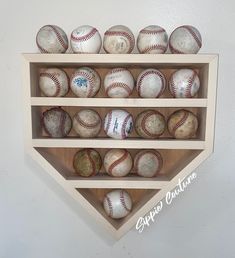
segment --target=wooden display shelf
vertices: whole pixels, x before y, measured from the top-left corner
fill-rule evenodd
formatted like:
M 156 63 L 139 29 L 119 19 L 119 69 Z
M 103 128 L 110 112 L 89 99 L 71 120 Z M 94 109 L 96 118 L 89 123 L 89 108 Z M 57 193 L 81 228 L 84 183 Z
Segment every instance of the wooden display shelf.
M 209 156 L 213 150 L 214 128 L 218 55 L 173 55 L 169 54 L 159 55 L 145 55 L 135 54 L 127 55 L 91 54 L 23 54 L 23 75 L 25 103 L 25 141 L 28 152 L 58 183 L 92 215 L 95 220 L 104 225 L 114 237 L 119 238 L 135 225 L 139 217 L 144 215 L 165 196 L 165 194 L 176 186 L 179 180 L 187 176 Z M 38 81 L 40 72 L 49 67 L 63 68 L 69 77 L 76 68 L 83 66 L 89 66 L 93 68 L 99 73 L 102 82 L 106 73 L 113 67 L 127 67 L 131 72 L 135 79 L 142 70 L 149 68 L 156 68 L 163 72 L 167 80 L 174 71 L 181 68 L 192 68 L 198 72 L 201 83 L 201 87 L 197 96 L 191 99 L 173 99 L 167 89 L 159 99 L 145 99 L 139 98 L 135 89 L 128 99 L 115 99 L 107 98 L 102 86 L 95 98 L 77 98 L 70 90 L 64 98 L 51 98 L 43 96 L 39 90 Z M 60 106 L 72 116 L 81 109 L 88 108 L 95 109 L 100 115 L 103 120 L 106 113 L 113 108 L 123 108 L 130 112 L 134 118 L 142 111 L 148 109 L 154 109 L 160 111 L 167 119 L 172 112 L 180 108 L 184 108 L 193 112 L 199 117 L 200 125 L 197 135 L 192 139 L 186 140 L 177 140 L 172 138 L 167 131 L 158 139 L 141 139 L 134 130 L 129 139 L 115 140 L 107 137 L 103 131 L 94 139 L 80 139 L 72 129 L 67 138 L 59 139 L 49 138 L 41 126 L 40 119 L 42 112 L 54 106 Z M 127 177 L 117 178 L 111 177 L 104 173 L 104 169 L 98 174 L 91 178 L 82 178 L 75 174 L 72 165 L 73 154 L 81 148 L 94 148 L 98 150 L 103 158 L 105 152 L 110 148 L 127 148 L 133 157 L 141 149 L 156 149 L 163 154 L 164 167 L 156 178 L 143 178 L 136 175 L 133 170 Z M 130 194 L 134 203 L 132 212 L 126 217 L 120 220 L 111 219 L 106 215 L 102 206 L 102 200 L 106 192 L 118 188 L 126 189 Z

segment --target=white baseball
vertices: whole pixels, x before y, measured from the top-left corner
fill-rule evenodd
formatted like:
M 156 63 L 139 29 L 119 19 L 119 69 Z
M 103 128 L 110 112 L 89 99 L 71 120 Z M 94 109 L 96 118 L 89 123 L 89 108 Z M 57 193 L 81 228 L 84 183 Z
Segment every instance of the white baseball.
M 143 150 L 136 154 L 136 155 L 134 159 L 134 170 L 139 176 L 148 177 L 152 177 L 156 176 L 161 169 L 163 164 L 163 160 L 161 154 L 155 150 Z
M 100 88 L 100 85 L 101 81 L 99 76 L 97 72 L 94 70 L 88 67 L 82 67 L 76 70 L 75 70 L 71 77 L 70 82 L 70 87 L 73 93 L 77 96 L 83 98 L 90 97 L 94 97 Z
M 189 25 L 185 25 L 179 27 L 174 30 L 170 36 L 169 42 L 169 46 L 171 53 L 178 54 L 197 54 L 200 49 L 202 45 L 202 40 L 200 32 L 194 27 Z
M 72 49 L 74 53 L 99 53 L 100 49 L 101 49 L 102 41 L 101 37 L 97 29 L 91 26 L 87 25 L 84 25 L 79 27 L 72 31 L 70 40 L 71 46 Z
M 101 129 L 102 125 L 101 119 L 99 115 L 96 111 L 90 109 L 86 109 L 78 112 L 77 112 L 73 118 L 73 128 L 80 137 L 85 138 L 90 138 L 94 137 L 98 135 Z
M 110 111 L 108 114 L 106 114 L 104 121 L 104 130 L 107 135 L 112 138 L 117 139 L 124 139 L 128 137 L 128 136 L 131 132 L 133 128 L 133 119 L 131 114 L 124 110 L 118 109 Z
M 125 176 L 130 172 L 132 168 L 133 162 L 132 158 L 130 154 L 127 150 L 123 149 L 111 149 L 105 154 L 104 161 L 104 167 L 107 173 L 112 176 L 116 177 L 120 177 Z
M 104 85 L 105 91 L 108 96 L 112 98 L 124 98 L 128 97 L 132 93 L 134 86 L 134 79 L 131 73 L 127 69 L 123 68 L 115 68 L 113 69 L 107 73 L 104 79 Z
M 161 54 L 166 52 L 168 44 L 168 36 L 166 32 L 162 27 L 155 25 L 151 25 L 146 27 L 140 31 L 137 40 L 137 47 L 140 53 L 143 54 Z
M 190 98 L 196 95 L 200 87 L 200 80 L 197 73 L 194 70 L 190 69 L 180 69 L 173 73 L 170 78 L 169 83 L 169 89 L 172 95 L 177 98 Z
M 125 26 L 121 25 L 117 25 L 110 28 L 105 32 L 103 41 L 103 45 L 105 52 L 113 54 L 122 54 L 131 53 L 134 47 L 135 43 L 135 39 L 133 34 L 129 28 Z
M 42 120 L 43 126 L 45 130 L 48 135 L 54 138 L 60 138 L 64 137 L 68 135 L 71 129 L 72 125 L 72 121 L 69 114 L 67 112 L 60 108 L 55 107 L 48 110 L 47 110 L 43 113 Z
M 112 217 L 110 218 L 118 219 L 122 218 L 128 215 L 130 212 L 132 208 L 132 201 L 130 195 L 124 190 L 114 190 L 106 194 L 105 198 L 104 196 L 103 205 L 104 209 L 108 216 Z
M 136 82 L 137 87 L 137 91 L 140 97 L 145 98 L 158 98 L 164 91 L 166 87 L 166 81 L 165 77 L 159 70 L 155 69 L 146 69 L 140 73 L 137 79 L 137 84 Z
M 50 68 L 40 73 L 39 80 L 39 87 L 42 92 L 45 96 L 52 97 L 58 97 L 65 96 L 68 91 L 69 87 L 69 82 L 67 74 L 62 70 L 57 68 Z
M 68 48 L 68 39 L 66 33 L 59 27 L 55 25 L 46 25 L 42 27 L 41 27 L 36 36 L 36 43 L 40 52 L 43 53 L 65 53 Z

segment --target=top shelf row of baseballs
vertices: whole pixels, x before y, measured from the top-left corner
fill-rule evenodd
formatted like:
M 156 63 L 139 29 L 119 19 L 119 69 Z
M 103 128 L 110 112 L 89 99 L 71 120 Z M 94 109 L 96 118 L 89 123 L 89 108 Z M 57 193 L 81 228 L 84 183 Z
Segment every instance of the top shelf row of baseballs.
M 194 26 L 188 25 L 183 25 L 178 27 L 171 33 L 169 39 L 165 29 L 157 25 L 150 25 L 140 30 L 136 40 L 133 33 L 127 26 L 121 25 L 116 25 L 111 27 L 105 31 L 102 43 L 102 38 L 98 30 L 94 27 L 87 25 L 80 26 L 73 30 L 70 36 L 70 48 L 69 45 L 69 41 L 67 36 L 63 29 L 55 25 L 46 25 L 41 27 L 36 36 L 36 43 L 40 52 L 49 54 L 54 53 L 65 53 L 88 54 L 99 54 L 103 45 L 104 52 L 110 54 L 128 54 L 132 53 L 136 45 L 137 49 L 140 54 L 163 54 L 167 52 L 174 54 L 197 54 L 202 45 L 202 40 L 200 32 Z

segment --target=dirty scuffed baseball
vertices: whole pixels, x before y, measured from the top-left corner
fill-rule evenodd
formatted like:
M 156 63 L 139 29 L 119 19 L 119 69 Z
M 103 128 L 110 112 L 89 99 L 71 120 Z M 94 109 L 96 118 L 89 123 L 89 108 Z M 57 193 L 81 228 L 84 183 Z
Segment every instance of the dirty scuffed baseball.
M 132 207 L 132 200 L 129 194 L 124 190 L 113 190 L 105 195 L 103 202 L 103 206 L 106 213 L 106 214 L 112 218 L 117 219 L 123 218 L 128 215 L 131 211 Z
M 64 137 L 68 135 L 71 129 L 72 125 L 72 119 L 71 119 L 69 114 L 61 108 L 56 108 L 56 107 L 45 111 L 43 114 L 42 119 L 43 126 L 48 135 L 54 138 L 60 138 Z

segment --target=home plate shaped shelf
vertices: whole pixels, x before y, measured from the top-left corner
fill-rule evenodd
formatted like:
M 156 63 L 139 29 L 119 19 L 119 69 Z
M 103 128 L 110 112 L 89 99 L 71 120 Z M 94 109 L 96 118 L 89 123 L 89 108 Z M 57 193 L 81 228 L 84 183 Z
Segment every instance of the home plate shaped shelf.
M 171 54 L 159 55 L 130 54 L 126 55 L 98 54 L 23 54 L 23 75 L 26 119 L 25 128 L 25 144 L 28 152 L 73 198 L 77 200 L 98 223 L 103 225 L 114 237 L 118 239 L 131 229 L 136 223 L 139 217 L 149 212 L 166 194 L 176 186 L 179 180 L 187 176 L 213 152 L 214 128 L 216 95 L 218 55 L 175 55 Z M 39 88 L 39 74 L 47 68 L 62 68 L 70 78 L 73 70 L 86 65 L 96 70 L 103 81 L 104 77 L 111 68 L 118 67 L 128 68 L 136 80 L 139 73 L 145 69 L 150 68 L 157 68 L 166 76 L 167 80 L 174 71 L 181 68 L 191 68 L 198 72 L 201 84 L 200 90 L 195 98 L 172 98 L 167 88 L 160 98 L 155 99 L 139 98 L 135 89 L 130 97 L 125 99 L 117 98 L 108 98 L 105 94 L 102 83 L 100 91 L 94 98 L 77 98 L 70 90 L 65 97 L 44 97 Z M 159 110 L 167 119 L 173 111 L 183 108 L 193 112 L 198 117 L 199 125 L 197 133 L 192 139 L 180 140 L 172 138 L 167 131 L 157 139 L 144 139 L 139 137 L 135 131 L 126 140 L 115 140 L 107 137 L 102 129 L 97 138 L 91 139 L 80 139 L 72 129 L 67 138 L 50 138 L 43 129 L 41 125 L 41 117 L 44 110 L 59 106 L 69 113 L 71 117 L 81 109 L 91 108 L 97 111 L 103 120 L 106 113 L 113 108 L 123 108 L 131 113 L 135 119 L 137 114 L 148 109 Z M 157 149 L 163 157 L 163 166 L 160 172 L 156 177 L 150 178 L 139 177 L 133 170 L 128 176 L 119 178 L 108 176 L 102 167 L 101 172 L 95 176 L 87 178 L 78 176 L 73 169 L 73 156 L 81 148 L 95 148 L 103 158 L 108 149 L 115 148 L 124 148 L 128 150 L 133 158 L 140 149 Z M 131 196 L 133 203 L 133 208 L 130 214 L 122 219 L 112 219 L 105 213 L 102 203 L 105 194 L 112 189 L 125 189 Z

